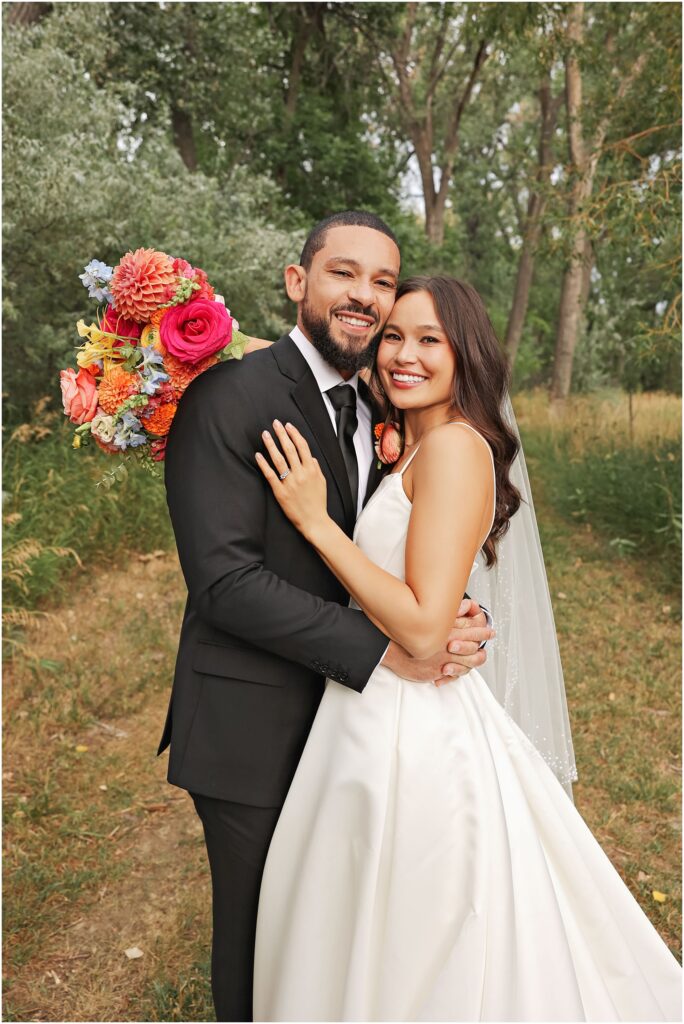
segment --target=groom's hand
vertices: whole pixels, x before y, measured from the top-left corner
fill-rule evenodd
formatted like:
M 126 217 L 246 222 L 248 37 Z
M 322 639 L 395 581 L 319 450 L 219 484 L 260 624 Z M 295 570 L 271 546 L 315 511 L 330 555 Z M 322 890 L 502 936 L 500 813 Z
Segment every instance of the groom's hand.
M 495 634 L 493 629 L 488 626 L 486 617 L 476 602 L 465 598 L 458 610 L 458 615 L 448 636 L 446 648 L 428 659 L 413 659 L 403 648 L 392 642 L 382 663 L 403 678 L 418 682 L 434 682 L 438 686 L 464 675 L 472 669 L 482 666 L 486 660 L 486 651 L 480 649 L 480 644 L 492 638 Z

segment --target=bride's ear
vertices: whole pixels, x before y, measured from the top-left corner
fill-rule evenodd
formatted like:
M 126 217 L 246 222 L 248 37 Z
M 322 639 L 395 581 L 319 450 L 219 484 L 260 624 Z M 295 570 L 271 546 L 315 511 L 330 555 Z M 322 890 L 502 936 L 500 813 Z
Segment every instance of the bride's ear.
M 306 289 L 306 282 L 307 272 L 303 266 L 292 264 L 285 268 L 284 276 L 286 291 L 289 299 L 296 304 L 304 300 Z

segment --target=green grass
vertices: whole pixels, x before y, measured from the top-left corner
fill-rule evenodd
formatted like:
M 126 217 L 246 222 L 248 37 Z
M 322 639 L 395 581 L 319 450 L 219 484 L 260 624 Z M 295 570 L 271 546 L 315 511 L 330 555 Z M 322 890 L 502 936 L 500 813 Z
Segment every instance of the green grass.
M 172 532 L 166 507 L 163 483 L 135 466 L 124 481 L 108 489 L 96 486 L 106 471 L 117 465 L 117 457 L 105 455 L 93 447 L 78 452 L 71 447 L 72 431 L 68 424 L 56 422 L 50 435 L 41 440 L 6 440 L 3 456 L 3 511 L 5 554 L 4 602 L 11 609 L 34 609 L 42 600 L 57 601 L 65 596 L 77 565 L 75 556 L 63 553 L 70 548 L 82 563 L 82 571 L 93 573 L 127 553 L 167 549 L 172 545 Z
M 600 531 L 618 555 L 638 550 L 639 554 L 677 554 L 681 549 L 681 448 L 673 441 L 657 448 L 605 447 L 599 444 L 580 456 L 573 454 L 571 435 L 551 438 L 533 430 L 526 430 L 523 436 L 524 447 L 531 470 L 536 470 L 544 480 L 547 498 L 560 512 Z

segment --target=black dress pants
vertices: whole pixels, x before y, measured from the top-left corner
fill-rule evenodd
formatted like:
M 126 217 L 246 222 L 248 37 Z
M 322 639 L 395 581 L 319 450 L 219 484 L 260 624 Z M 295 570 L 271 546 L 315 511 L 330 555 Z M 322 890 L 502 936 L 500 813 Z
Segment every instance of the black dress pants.
M 217 1021 L 251 1021 L 255 938 L 260 884 L 267 853 L 281 808 L 263 808 L 244 805 L 195 794 L 190 794 L 203 825 L 212 881 L 213 929 L 211 972 L 212 991 Z

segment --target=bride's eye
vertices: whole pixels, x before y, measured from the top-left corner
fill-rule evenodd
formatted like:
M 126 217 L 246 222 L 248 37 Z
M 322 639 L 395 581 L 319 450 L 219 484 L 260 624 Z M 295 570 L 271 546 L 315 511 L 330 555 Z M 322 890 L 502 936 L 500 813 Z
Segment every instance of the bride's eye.
M 391 331 L 383 333 L 383 341 L 401 341 L 400 336 L 396 333 Z
M 424 336 L 421 340 L 422 342 L 433 343 L 438 344 L 440 339 L 437 338 L 433 336 Z

